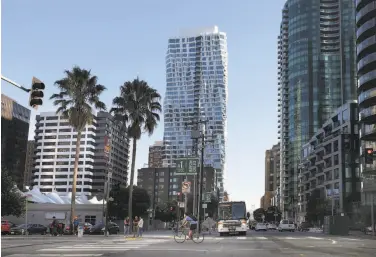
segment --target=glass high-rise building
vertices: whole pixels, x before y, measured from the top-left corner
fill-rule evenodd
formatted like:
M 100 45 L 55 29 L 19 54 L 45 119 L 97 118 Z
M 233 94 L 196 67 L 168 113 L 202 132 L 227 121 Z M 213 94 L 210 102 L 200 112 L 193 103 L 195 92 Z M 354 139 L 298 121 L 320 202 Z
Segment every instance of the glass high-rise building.
M 361 141 L 361 153 L 364 154 L 366 148 L 373 148 L 374 152 L 376 149 L 376 66 L 376 0 L 356 0 L 356 6 L 357 44 L 358 76 L 358 89 L 359 119 L 360 127 L 359 134 Z M 370 206 L 372 202 L 376 204 L 376 162 L 366 164 L 363 157 L 361 160 L 361 171 L 363 179 L 362 188 L 362 203 Z
M 164 167 L 174 166 L 174 160 L 181 157 L 194 155 L 198 153 L 195 142 L 191 138 L 192 126 L 186 126 L 186 123 L 202 120 L 207 120 L 206 133 L 214 136 L 214 142 L 206 145 L 204 154 L 205 166 L 211 166 L 217 170 L 217 177 L 221 197 L 223 193 L 223 183 L 225 167 L 227 104 L 227 38 L 225 33 L 219 31 L 217 26 L 202 29 L 181 31 L 181 35 L 169 39 L 166 60 L 166 94 L 164 102 L 164 145 L 163 163 Z
M 283 9 L 283 18 L 279 38 L 279 101 L 278 105 L 279 127 L 281 147 L 281 198 L 282 206 L 285 216 L 292 218 L 297 211 L 297 186 L 298 176 L 297 171 L 302 145 L 308 141 L 337 108 L 349 100 L 357 99 L 356 76 L 355 0 L 288 0 Z

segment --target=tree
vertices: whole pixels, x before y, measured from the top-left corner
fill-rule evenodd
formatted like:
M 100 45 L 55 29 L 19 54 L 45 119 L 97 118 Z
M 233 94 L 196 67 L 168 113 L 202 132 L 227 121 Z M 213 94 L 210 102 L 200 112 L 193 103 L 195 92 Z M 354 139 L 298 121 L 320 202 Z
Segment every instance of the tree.
M 142 133 L 145 132 L 152 135 L 160 119 L 159 113 L 163 110 L 160 103 L 161 96 L 156 90 L 152 88 L 145 81 L 137 79 L 125 82 L 120 88 L 120 96 L 113 98 L 113 107 L 110 112 L 114 113 L 115 119 L 123 124 L 126 132 L 129 137 L 132 138 L 133 143 L 132 150 L 132 159 L 130 180 L 128 208 L 128 215 L 133 218 L 132 209 L 132 200 L 134 177 L 136 156 L 137 142 L 141 137 Z M 130 228 L 132 229 L 132 223 Z
M 17 189 L 16 184 L 6 168 L 2 166 L 1 173 L 1 216 L 7 216 L 11 215 L 13 216 L 20 217 L 24 213 L 25 209 L 25 199 Z
M 275 206 L 270 206 L 266 211 L 265 217 L 265 221 L 270 222 L 276 222 L 274 221 L 280 222 L 282 217 L 282 214 L 280 210 Z M 278 216 L 275 216 L 276 215 Z
M 82 133 L 86 125 L 91 124 L 93 119 L 93 108 L 100 110 L 106 110 L 106 107 L 104 103 L 100 101 L 99 97 L 106 88 L 103 85 L 97 84 L 97 77 L 92 75 L 90 71 L 75 66 L 72 70 L 65 70 L 65 77 L 55 82 L 55 84 L 59 89 L 61 93 L 54 94 L 49 98 L 54 100 L 53 105 L 59 106 L 56 112 L 57 114 L 61 114 L 63 118 L 67 119 L 70 125 L 77 131 L 76 148 L 73 177 L 71 205 L 71 229 L 72 227 L 75 209 L 76 187 L 77 180 L 78 166 L 80 151 L 80 144 Z
M 329 214 L 326 209 L 328 205 L 326 200 L 323 194 L 320 189 L 314 189 L 308 199 L 307 205 L 306 220 L 307 221 L 311 223 L 315 223 L 319 221 L 322 223 L 325 215 Z
M 257 209 L 253 212 L 253 216 L 254 220 L 256 220 L 258 222 L 263 222 L 264 220 L 265 214 L 266 214 L 264 209 L 263 208 L 259 208 Z
M 218 199 L 215 195 L 212 195 L 211 198 L 211 202 L 209 203 L 207 203 L 207 207 L 206 212 L 207 212 L 209 217 L 217 217 L 218 211 L 219 200 Z
M 155 218 L 156 220 L 160 220 L 164 222 L 171 222 L 175 220 L 177 220 L 177 213 L 178 205 L 176 201 L 170 201 L 172 202 L 163 203 L 159 204 L 156 208 L 155 213 Z
M 225 202 L 229 201 L 229 195 L 227 191 L 224 191 L 224 195 L 223 200 Z
M 111 193 L 114 200 L 108 203 L 109 212 L 109 216 L 113 217 L 117 219 L 123 219 L 127 217 L 128 211 L 129 191 L 129 187 L 125 188 L 121 188 L 118 190 Z M 132 199 L 133 197 L 132 205 L 134 212 L 135 216 L 140 216 L 146 213 L 148 208 L 150 207 L 150 198 L 146 190 L 138 187 L 134 187 L 133 192 Z

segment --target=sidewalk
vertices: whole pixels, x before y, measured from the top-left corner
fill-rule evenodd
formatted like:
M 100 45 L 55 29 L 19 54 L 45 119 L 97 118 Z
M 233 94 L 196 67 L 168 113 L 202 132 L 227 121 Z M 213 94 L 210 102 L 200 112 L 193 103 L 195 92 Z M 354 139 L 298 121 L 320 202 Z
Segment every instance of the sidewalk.
M 350 231 L 349 234 L 349 236 L 357 238 L 367 239 L 371 239 L 376 240 L 376 236 L 372 236 L 371 234 L 365 234 L 364 232 L 358 231 Z

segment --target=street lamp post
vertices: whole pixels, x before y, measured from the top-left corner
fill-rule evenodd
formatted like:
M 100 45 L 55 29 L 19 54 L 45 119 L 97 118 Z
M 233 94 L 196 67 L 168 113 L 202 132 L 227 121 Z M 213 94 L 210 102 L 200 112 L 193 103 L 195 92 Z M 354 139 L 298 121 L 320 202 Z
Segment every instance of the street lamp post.
M 26 225 L 25 235 L 29 236 L 28 235 L 28 198 L 30 195 L 31 194 L 27 193 L 25 199 L 25 227 Z M 29 190 L 29 186 L 25 186 L 25 189 L 28 190 Z

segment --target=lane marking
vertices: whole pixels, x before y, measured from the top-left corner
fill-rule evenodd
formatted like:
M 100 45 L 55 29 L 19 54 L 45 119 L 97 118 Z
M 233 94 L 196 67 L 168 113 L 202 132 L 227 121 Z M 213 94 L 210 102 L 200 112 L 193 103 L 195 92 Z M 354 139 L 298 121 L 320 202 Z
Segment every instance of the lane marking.
M 245 240 L 247 238 L 245 237 L 237 237 L 238 240 Z
M 326 240 L 324 238 L 314 237 L 308 237 L 309 239 L 320 240 Z
M 254 237 L 257 239 L 266 240 L 268 238 L 264 237 Z
M 37 251 L 48 252 L 60 252 L 77 251 L 87 252 L 92 251 L 101 251 L 99 250 L 108 251 L 125 251 L 134 250 L 136 249 L 122 248 L 105 248 L 99 249 L 84 248 L 80 249 L 41 249 Z

